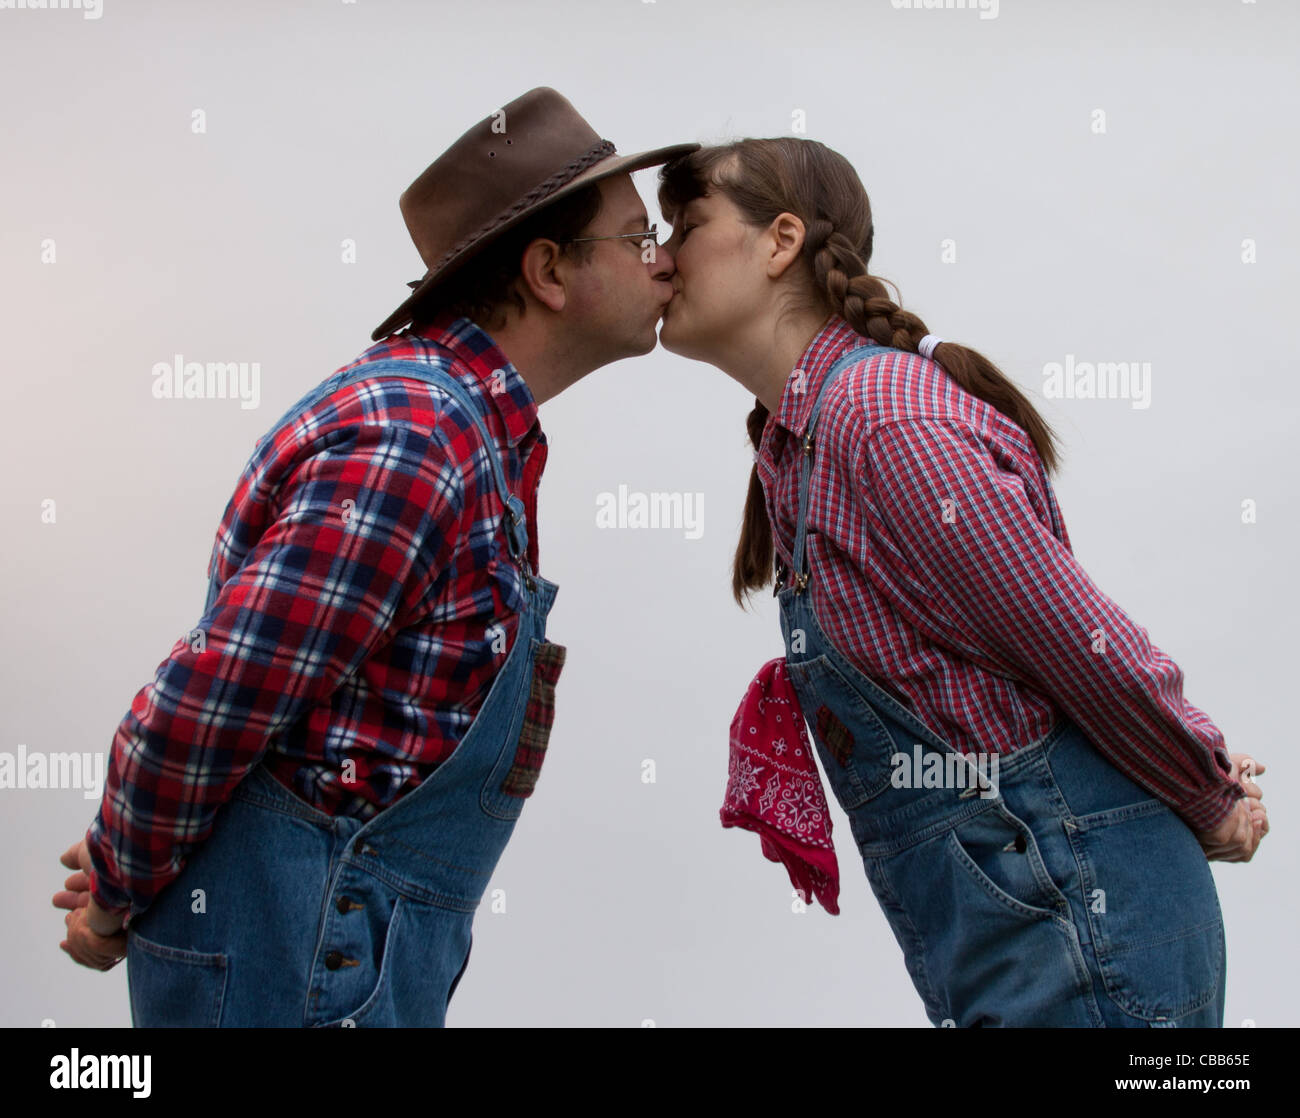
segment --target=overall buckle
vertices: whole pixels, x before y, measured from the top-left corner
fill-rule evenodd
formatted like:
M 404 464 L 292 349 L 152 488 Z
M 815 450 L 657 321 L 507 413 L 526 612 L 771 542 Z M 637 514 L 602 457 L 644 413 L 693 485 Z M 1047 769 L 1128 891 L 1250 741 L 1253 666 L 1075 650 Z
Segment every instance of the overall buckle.
M 536 590 L 536 586 L 527 556 L 527 544 L 526 515 L 523 503 L 517 496 L 511 494 L 507 500 L 506 511 L 506 528 L 511 554 L 521 567 L 526 585 L 530 591 Z
M 791 572 L 784 562 L 778 559 L 776 565 L 776 577 L 773 592 L 774 597 L 787 585 L 787 577 Z M 793 581 L 793 586 L 797 593 L 802 592 L 807 585 L 809 578 L 808 573 L 795 573 Z

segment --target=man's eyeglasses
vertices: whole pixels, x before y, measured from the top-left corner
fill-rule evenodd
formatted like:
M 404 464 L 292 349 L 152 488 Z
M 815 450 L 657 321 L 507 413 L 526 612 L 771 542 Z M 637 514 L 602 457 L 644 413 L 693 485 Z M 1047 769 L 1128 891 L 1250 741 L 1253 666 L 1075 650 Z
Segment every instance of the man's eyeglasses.
M 658 243 L 657 222 L 646 231 L 622 234 L 571 238 L 560 240 L 556 242 L 560 244 L 596 241 L 611 239 L 634 239 L 641 240 L 650 239 L 657 247 Z

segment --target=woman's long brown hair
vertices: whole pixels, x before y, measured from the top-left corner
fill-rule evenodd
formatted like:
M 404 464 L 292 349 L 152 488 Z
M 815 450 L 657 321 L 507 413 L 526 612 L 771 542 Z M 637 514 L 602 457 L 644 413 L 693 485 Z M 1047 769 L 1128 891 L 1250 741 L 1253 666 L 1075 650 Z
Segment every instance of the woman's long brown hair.
M 803 257 L 808 266 L 808 306 L 840 314 L 860 335 L 882 345 L 913 352 L 929 330 L 925 322 L 890 298 L 883 280 L 868 273 L 874 233 L 869 200 L 856 171 L 845 158 L 819 142 L 795 137 L 764 139 L 748 138 L 724 145 L 704 147 L 665 164 L 660 170 L 658 198 L 662 215 L 670 222 L 690 199 L 719 191 L 732 201 L 747 222 L 764 229 L 781 213 L 795 214 L 806 226 Z M 1053 432 L 1021 390 L 992 363 L 975 350 L 945 340 L 934 349 L 933 358 L 959 386 L 991 405 L 1026 431 L 1048 473 L 1056 470 L 1059 461 Z M 751 474 L 740 538 L 733 563 L 733 596 L 743 608 L 746 594 L 763 589 L 772 580 L 773 538 L 756 464 Z M 746 422 L 749 440 L 757 451 L 769 413 L 757 398 Z

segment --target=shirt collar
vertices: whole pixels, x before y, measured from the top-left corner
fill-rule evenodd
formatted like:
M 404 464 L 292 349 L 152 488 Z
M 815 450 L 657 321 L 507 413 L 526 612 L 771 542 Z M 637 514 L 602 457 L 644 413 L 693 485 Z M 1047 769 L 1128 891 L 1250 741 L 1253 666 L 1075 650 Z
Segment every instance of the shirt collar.
M 411 331 L 417 337 L 450 353 L 460 365 L 470 370 L 496 409 L 506 431 L 508 445 L 515 447 L 538 425 L 539 419 L 536 401 L 526 381 L 491 337 L 470 318 L 443 311 L 435 316 L 423 329 Z
M 792 434 L 803 435 L 826 374 L 836 361 L 850 351 L 869 343 L 840 314 L 832 314 L 802 353 L 784 386 L 776 419 L 778 424 Z

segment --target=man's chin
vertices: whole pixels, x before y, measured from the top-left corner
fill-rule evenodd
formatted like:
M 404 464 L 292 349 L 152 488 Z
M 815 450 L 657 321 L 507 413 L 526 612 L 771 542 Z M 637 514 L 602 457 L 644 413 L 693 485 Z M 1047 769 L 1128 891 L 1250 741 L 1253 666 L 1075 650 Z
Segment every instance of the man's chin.
M 635 357 L 644 356 L 652 352 L 659 343 L 654 324 L 650 324 L 641 335 L 627 338 L 623 351 L 617 359 L 625 359 Z

